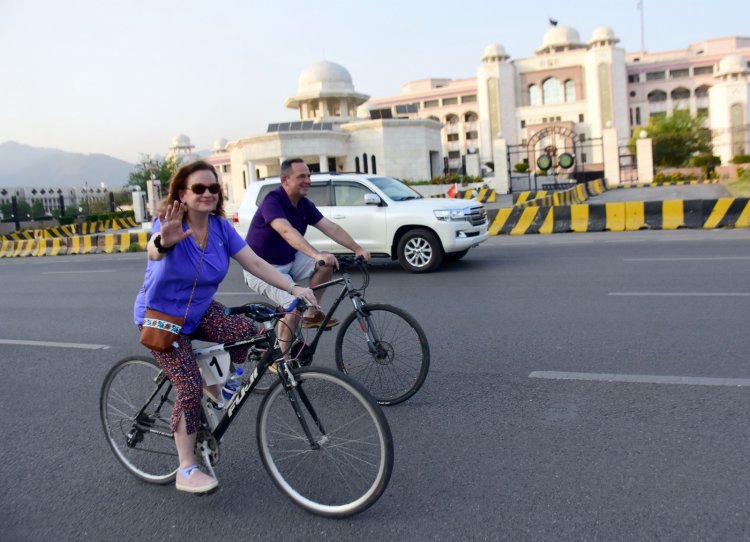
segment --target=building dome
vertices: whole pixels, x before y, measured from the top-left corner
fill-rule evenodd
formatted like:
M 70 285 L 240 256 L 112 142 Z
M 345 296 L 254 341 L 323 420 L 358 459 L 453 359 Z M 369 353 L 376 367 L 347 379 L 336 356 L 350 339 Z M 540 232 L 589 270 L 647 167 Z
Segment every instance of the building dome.
M 587 43 L 592 44 L 603 43 L 608 44 L 612 44 L 616 43 L 620 41 L 615 35 L 613 30 L 609 27 L 605 26 L 600 26 L 594 30 L 591 40 Z
M 224 138 L 220 138 L 220 139 L 215 140 L 212 147 L 212 151 L 215 153 L 218 153 L 226 151 L 226 149 L 228 141 Z
M 737 55 L 730 55 L 723 58 L 720 62 L 718 71 L 715 76 L 739 75 L 749 73 L 745 59 L 741 56 Z
M 178 134 L 172 138 L 171 148 L 187 147 L 191 147 L 191 143 L 189 137 L 183 134 Z
M 509 56 L 502 45 L 494 43 L 487 46 L 484 50 L 483 57 L 480 59 L 484 62 L 488 62 L 498 60 L 505 60 L 509 58 Z
M 306 104 L 310 111 L 314 110 L 318 107 L 320 99 L 333 99 L 344 100 L 351 103 L 347 105 L 337 114 L 332 115 L 341 120 L 349 119 L 349 110 L 353 111 L 355 107 L 365 102 L 370 97 L 355 91 L 350 74 L 347 69 L 340 65 L 332 62 L 323 61 L 312 65 L 303 71 L 298 78 L 298 94 L 289 98 L 284 103 L 285 107 L 297 109 Z M 319 120 L 320 115 L 311 117 L 300 110 L 301 120 Z M 336 108 L 331 102 L 331 107 Z
M 540 50 L 551 50 L 557 48 L 574 48 L 581 47 L 582 45 L 578 31 L 568 26 L 561 25 L 557 26 L 553 26 L 545 33 L 542 46 Z
M 351 76 L 347 69 L 338 64 L 326 61 L 322 61 L 311 66 L 304 70 L 300 75 L 298 81 L 298 92 L 301 94 L 317 90 L 339 88 L 337 89 L 353 91 L 353 85 Z

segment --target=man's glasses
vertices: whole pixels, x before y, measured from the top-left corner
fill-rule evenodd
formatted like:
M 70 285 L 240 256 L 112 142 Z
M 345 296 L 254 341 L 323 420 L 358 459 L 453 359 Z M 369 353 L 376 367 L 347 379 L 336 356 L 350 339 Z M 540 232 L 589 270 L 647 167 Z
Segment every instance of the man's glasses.
M 198 195 L 202 195 L 208 190 L 212 194 L 218 194 L 221 188 L 220 183 L 214 183 L 208 186 L 200 183 L 196 183 L 191 186 L 187 189 Z

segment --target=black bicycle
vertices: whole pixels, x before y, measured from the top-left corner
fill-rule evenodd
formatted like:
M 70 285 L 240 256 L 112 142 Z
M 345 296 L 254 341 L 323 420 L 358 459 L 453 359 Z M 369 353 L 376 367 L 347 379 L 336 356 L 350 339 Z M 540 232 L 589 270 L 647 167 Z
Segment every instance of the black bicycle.
M 291 350 L 291 359 L 299 366 L 308 366 L 312 361 L 319 341 L 328 323 L 343 300 L 349 298 L 355 309 L 341 322 L 335 341 L 335 359 L 337 368 L 362 384 L 380 405 L 393 405 L 403 402 L 415 394 L 425 381 L 430 366 L 430 351 L 426 335 L 417 321 L 405 310 L 386 304 L 368 304 L 364 296 L 370 280 L 367 264 L 361 257 L 339 256 L 339 277 L 317 286 L 313 290 L 341 284 L 342 288 L 310 342 L 305 341 L 301 327 L 296 330 L 296 337 Z M 259 363 L 264 351 L 262 346 L 251 350 L 249 360 L 252 366 Z M 348 270 L 354 267 L 362 272 L 362 284 L 355 288 Z M 266 392 L 274 380 L 268 377 L 256 386 L 255 390 L 258 394 Z M 283 310 L 267 303 L 260 303 L 276 312 L 277 316 L 283 316 Z
M 196 355 L 213 356 L 212 363 L 227 350 L 247 345 L 271 344 L 260 357 L 257 365 L 245 374 L 238 391 L 226 405 L 217 405 L 205 392 L 202 402 L 202 424 L 197 436 L 196 452 L 212 475 L 220 457 L 220 442 L 260 379 L 273 367 L 275 381 L 260 404 L 256 425 L 256 438 L 263 465 L 277 487 L 298 505 L 313 513 L 330 517 L 345 517 L 361 512 L 376 502 L 386 489 L 393 466 L 393 445 L 389 425 L 379 406 L 362 386 L 347 376 L 326 368 L 291 368 L 282 355 L 275 332 L 278 315 L 259 304 L 226 309 L 228 314 L 246 314 L 264 326 L 264 335 L 193 350 Z M 169 421 L 176 396 L 174 388 L 152 357 L 132 356 L 119 361 L 108 373 L 104 381 L 100 398 L 101 419 L 107 440 L 117 458 L 133 475 L 149 483 L 166 484 L 175 481 L 178 461 Z

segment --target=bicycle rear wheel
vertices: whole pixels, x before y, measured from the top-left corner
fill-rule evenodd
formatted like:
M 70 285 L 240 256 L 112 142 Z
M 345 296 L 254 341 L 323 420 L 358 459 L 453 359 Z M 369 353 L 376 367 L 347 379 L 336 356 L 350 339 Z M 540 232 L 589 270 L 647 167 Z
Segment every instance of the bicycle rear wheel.
M 367 304 L 365 308 L 368 315 L 364 317 L 366 328 L 361 328 L 356 311 L 348 315 L 342 323 L 335 342 L 335 358 L 338 369 L 360 382 L 381 405 L 392 405 L 405 401 L 417 392 L 424 382 L 428 373 L 430 361 L 430 353 L 427 339 L 421 327 L 411 315 L 402 309 L 387 304 Z M 368 337 L 377 339 L 372 345 Z
M 129 472 L 144 481 L 157 484 L 166 484 L 175 480 L 178 460 L 170 426 L 170 419 L 175 400 L 175 390 L 167 379 L 160 378 L 161 371 L 157 363 L 151 358 L 135 356 L 120 360 L 106 375 L 100 395 L 100 413 L 105 436 L 116 457 Z
M 330 517 L 345 517 L 361 512 L 370 506 L 382 495 L 389 481 L 393 465 L 393 447 L 390 429 L 381 409 L 359 384 L 331 369 L 319 368 L 303 368 L 292 371 L 298 385 L 292 392 L 299 407 L 299 412 L 312 434 L 316 447 L 311 446 L 281 381 L 274 385 L 264 399 L 260 407 L 257 420 L 257 440 L 263 464 L 277 487 L 301 507 L 315 514 Z

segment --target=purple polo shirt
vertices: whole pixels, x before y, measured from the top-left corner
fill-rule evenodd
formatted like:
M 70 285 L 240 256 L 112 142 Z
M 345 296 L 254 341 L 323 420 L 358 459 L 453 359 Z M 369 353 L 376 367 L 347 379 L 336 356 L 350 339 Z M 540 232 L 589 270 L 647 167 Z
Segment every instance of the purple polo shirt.
M 305 197 L 301 199 L 295 207 L 282 187 L 280 186 L 267 194 L 257 210 L 252 220 L 245 240 L 255 253 L 273 265 L 285 265 L 293 261 L 297 251 L 284 240 L 269 224 L 277 218 L 283 218 L 289 221 L 292 226 L 304 236 L 308 225 L 315 225 L 324 217 L 311 200 Z
M 196 272 L 201 258 L 201 250 L 191 236 L 177 244 L 165 257 L 158 261 L 148 261 L 143 285 L 136 298 L 134 306 L 134 323 L 143 324 L 146 307 L 177 316 L 184 316 L 196 276 Z M 229 259 L 246 246 L 243 240 L 230 223 L 223 218 L 213 215 L 209 219 L 209 235 L 198 279 L 182 333 L 188 334 L 195 330 L 214 297 L 219 285 L 226 275 L 229 267 Z M 155 219 L 152 232 L 157 233 L 160 228 L 159 219 Z M 189 227 L 184 223 L 183 231 Z

